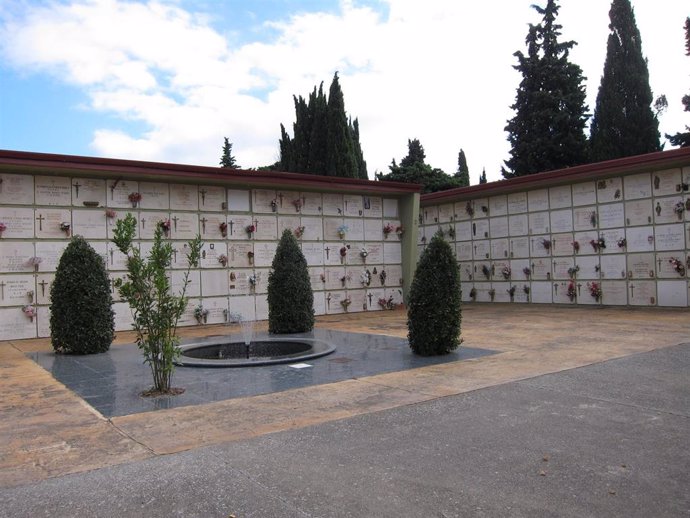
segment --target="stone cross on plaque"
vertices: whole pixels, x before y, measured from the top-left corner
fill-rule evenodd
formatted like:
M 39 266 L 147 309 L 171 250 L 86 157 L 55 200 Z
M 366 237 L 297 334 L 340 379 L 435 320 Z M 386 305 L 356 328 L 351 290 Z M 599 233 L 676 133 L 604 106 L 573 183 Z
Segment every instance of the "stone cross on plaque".
M 78 181 L 74 183 L 73 186 L 75 190 L 75 197 L 78 198 L 79 198 L 79 189 L 81 186 L 82 185 L 78 183 Z
M 208 220 L 204 217 L 200 219 L 200 221 L 202 225 L 202 233 L 205 234 L 206 232 L 206 223 Z
M 110 251 L 110 262 L 111 266 L 113 265 L 114 261 L 114 249 L 111 248 Z
M 258 223 L 259 223 L 258 219 L 255 219 L 254 222 L 255 228 L 255 232 L 258 232 Z
M 203 188 L 199 190 L 200 196 L 201 194 L 202 205 L 205 205 L 205 197 L 207 193 L 207 190 Z
M 175 217 L 171 218 L 174 223 L 174 230 L 177 231 L 177 224 L 178 220 L 177 216 L 173 216 Z
M 630 289 L 631 294 L 631 298 L 634 298 L 634 285 L 631 283 L 629 287 Z
M 45 294 L 45 289 L 46 287 L 49 283 L 44 279 L 39 283 L 38 283 L 41 287 L 42 295 L 44 298 Z
M 236 248 L 234 245 L 229 248 L 231 260 L 233 263 L 235 260 L 235 256 Z
M 327 299 L 327 306 L 329 310 L 330 308 L 330 304 L 332 297 L 331 293 L 328 293 Z
M 369 304 L 371 307 L 372 301 L 372 296 L 374 296 L 370 293 L 368 293 Z
M 581 296 L 581 289 L 582 285 L 583 284 L 579 283 L 577 284 L 578 296 L 578 297 Z
M 554 288 L 555 294 L 557 297 L 558 293 L 558 283 L 554 283 Z
M 283 205 L 283 200 L 284 196 L 281 191 L 281 193 L 279 193 L 277 197 L 279 198 L 280 202 L 280 206 L 282 209 Z
M 140 221 L 141 221 L 142 229 L 145 229 L 145 225 L 146 219 L 145 217 L 142 217 Z
M 329 256 L 330 248 L 328 247 L 325 248 L 326 255 L 326 259 L 329 260 Z
M 662 259 L 660 258 L 657 259 L 658 267 L 658 271 L 661 272 L 661 269 Z
M 0 296 L 3 301 L 5 297 L 4 293 L 4 289 L 6 285 L 7 284 L 3 281 L 1 282 L 0 283 Z
M 175 248 L 172 249 L 173 255 L 173 262 L 176 263 L 177 263 L 177 256 L 178 250 Z
M 42 223 L 45 218 L 44 217 L 42 214 L 38 214 L 40 215 L 35 219 L 39 222 L 39 231 L 42 231 Z
M 233 220 L 229 220 L 228 224 L 230 228 L 230 235 L 233 235 L 233 227 L 234 223 Z

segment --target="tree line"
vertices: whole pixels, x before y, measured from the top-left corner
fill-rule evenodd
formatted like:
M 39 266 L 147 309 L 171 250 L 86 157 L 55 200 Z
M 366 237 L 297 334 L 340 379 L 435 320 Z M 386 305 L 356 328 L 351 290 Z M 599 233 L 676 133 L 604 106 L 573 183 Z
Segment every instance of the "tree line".
M 654 100 L 650 86 L 647 62 L 643 55 L 641 39 L 630 0 L 612 0 L 606 58 L 593 114 L 589 113 L 582 69 L 570 60 L 570 51 L 578 42 L 561 40 L 561 26 L 556 22 L 560 7 L 557 0 L 547 0 L 546 7 L 532 6 L 542 18 L 538 24 L 530 24 L 525 41 L 526 50 L 513 53 L 518 62 L 514 67 L 522 76 L 513 105 L 514 116 L 505 125 L 510 150 L 501 172 L 504 179 L 589 163 L 648 153 L 661 150 L 658 118 L 668 104 L 664 95 Z M 281 123 L 280 160 L 262 169 L 367 179 L 368 173 L 359 139 L 359 122 L 346 114 L 343 94 L 336 71 L 327 96 L 323 92 L 323 83 L 306 97 L 294 96 L 295 114 L 292 137 Z M 432 192 L 470 185 L 470 175 L 464 150 L 458 152 L 458 168 L 452 176 L 428 164 L 422 143 L 417 138 L 408 140 L 407 155 L 398 162 L 393 158 L 388 173 L 375 173 L 376 179 L 423 184 L 423 192 Z M 665 136 L 673 146 L 690 146 L 690 127 L 686 126 L 685 131 Z M 238 168 L 231 152 L 233 147 L 225 138 L 221 167 Z M 686 54 L 690 57 L 690 16 L 685 20 Z M 690 111 L 690 93 L 681 99 L 686 111 Z M 486 183 L 486 170 L 479 175 L 479 183 Z M 585 132 L 589 121 L 589 137 Z

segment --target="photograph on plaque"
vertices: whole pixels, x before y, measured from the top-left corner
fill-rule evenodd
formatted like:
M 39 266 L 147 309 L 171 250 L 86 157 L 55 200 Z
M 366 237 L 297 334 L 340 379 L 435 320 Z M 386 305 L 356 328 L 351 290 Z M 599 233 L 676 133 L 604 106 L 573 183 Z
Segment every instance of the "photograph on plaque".
M 66 177 L 40 176 L 36 176 L 34 180 L 35 190 L 35 202 L 37 205 L 60 206 L 67 206 L 71 205 L 71 195 L 72 187 L 70 179 Z
M 625 208 L 626 226 L 650 225 L 653 221 L 653 203 L 651 199 L 641 199 L 637 200 L 631 201 L 625 203 Z
M 250 191 L 244 190 L 227 189 L 227 210 L 230 212 L 246 212 L 250 211 Z
M 508 211 L 507 202 L 507 196 L 503 195 L 495 196 L 489 198 L 489 211 L 492 216 L 500 216 L 507 215 Z
M 0 174 L 0 204 L 5 205 L 5 204 L 12 205 L 16 204 L 29 205 L 34 203 L 34 177 L 30 175 L 3 174 Z
M 641 173 L 643 174 L 628 175 L 623 178 L 624 198 L 627 200 L 633 200 L 643 198 L 647 198 L 652 196 L 651 175 L 648 173 Z
M 569 185 L 564 186 L 560 186 L 554 187 L 549 188 L 549 204 L 551 209 L 560 209 L 570 207 L 572 206 L 572 202 L 571 189 Z
M 165 183 L 140 182 L 139 187 L 139 191 L 141 195 L 141 199 L 138 206 L 143 209 L 159 210 L 164 211 L 168 211 L 170 207 L 170 192 L 169 185 Z
M 17 238 L 30 239 L 34 238 L 34 210 L 30 208 L 0 207 L 0 221 L 5 225 L 5 229 L 0 233 L 0 237 L 5 238 Z
M 198 190 L 199 198 L 199 209 L 202 211 L 222 211 L 226 210 L 227 204 L 226 188 L 219 186 L 200 186 Z
M 438 213 L 439 223 L 448 223 L 454 220 L 454 207 L 452 203 L 447 204 L 443 204 L 438 207 Z
M 541 189 L 537 190 L 528 191 L 528 207 L 530 212 L 546 211 L 549 210 L 549 194 L 547 189 Z
M 657 251 L 674 250 L 683 250 L 685 246 L 684 224 L 680 223 L 681 224 L 661 225 L 654 227 L 654 235 L 655 247 Z
M 586 182 L 572 185 L 572 205 L 574 206 L 591 205 L 596 203 L 596 185 L 594 181 Z
M 681 170 L 677 168 L 653 172 L 652 175 L 653 196 L 657 196 L 674 194 L 680 191 L 679 187 L 681 180 Z
M 104 179 L 72 178 L 72 204 L 75 206 L 98 207 L 104 207 L 106 203 L 106 183 Z
M 682 196 L 670 196 L 672 197 L 655 198 L 653 203 L 654 207 L 654 220 L 656 224 L 672 223 L 684 220 L 685 212 L 685 204 Z
M 363 198 L 363 213 L 364 217 L 371 218 L 379 218 L 383 217 L 383 203 L 382 198 L 378 197 L 364 195 Z
M 324 215 L 335 216 L 343 216 L 343 198 L 342 194 L 326 193 L 322 194 L 323 205 L 322 209 Z
M 527 193 L 525 192 L 515 193 L 509 194 L 507 198 L 508 208 L 508 214 L 514 214 L 527 212 L 528 208 Z
M 520 214 L 518 215 L 513 215 L 509 217 L 509 232 L 510 236 L 524 236 L 528 234 L 528 218 L 527 214 Z
M 623 196 L 622 195 L 623 183 L 621 177 L 617 177 L 611 178 L 596 181 L 597 201 L 600 203 L 604 203 L 622 200 Z
M 304 215 L 321 215 L 322 211 L 322 195 L 319 193 L 306 192 L 302 192 L 301 197 L 303 201 L 303 204 L 301 208 L 300 213 Z

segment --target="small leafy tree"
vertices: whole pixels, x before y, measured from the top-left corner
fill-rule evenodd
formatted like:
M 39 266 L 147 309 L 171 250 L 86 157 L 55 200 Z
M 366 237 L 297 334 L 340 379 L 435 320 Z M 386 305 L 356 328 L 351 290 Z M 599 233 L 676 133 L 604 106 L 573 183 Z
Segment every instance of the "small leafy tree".
M 292 231 L 286 228 L 281 237 L 272 264 L 272 269 L 269 274 L 268 283 L 269 332 L 275 334 L 307 332 L 313 330 L 314 322 L 313 295 L 306 260 Z
M 82 236 L 73 236 L 59 261 L 54 282 L 51 287 L 51 311 L 50 324 L 52 345 L 56 352 L 72 354 L 88 354 L 104 352 L 108 350 L 112 342 L 114 334 L 114 314 L 112 308 L 112 297 L 108 277 L 103 260 Z
M 178 321 L 187 307 L 186 289 L 189 283 L 190 269 L 198 265 L 202 244 L 199 235 L 188 244 L 188 268 L 184 274 L 182 290 L 179 296 L 172 294 L 170 281 L 165 270 L 170 267 L 173 252 L 172 245 L 162 239 L 163 229 L 158 225 L 155 231 L 153 245 L 148 258 L 143 258 L 139 249 L 134 243 L 136 220 L 132 214 L 127 214 L 126 218 L 117 221 L 112 241 L 127 258 L 128 275 L 126 279 L 117 279 L 116 283 L 121 295 L 131 307 L 134 319 L 133 326 L 137 336 L 136 341 L 144 356 L 144 362 L 150 365 L 154 384 L 151 394 L 180 393 L 171 389 L 171 381 L 174 370 L 174 362 L 179 355 L 179 339 L 176 334 Z
M 456 349 L 460 342 L 459 337 L 461 326 L 461 308 L 459 271 L 455 255 L 449 243 L 443 239 L 441 234 L 437 233 L 423 252 L 418 263 L 411 286 L 408 308 L 408 336 L 410 347 L 415 354 L 426 356 L 447 354 Z

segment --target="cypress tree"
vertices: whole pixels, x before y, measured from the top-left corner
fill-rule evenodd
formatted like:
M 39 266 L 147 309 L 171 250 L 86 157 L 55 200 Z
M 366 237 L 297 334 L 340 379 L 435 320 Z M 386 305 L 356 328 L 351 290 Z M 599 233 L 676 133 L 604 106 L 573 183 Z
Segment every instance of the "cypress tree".
M 236 158 L 232 155 L 232 143 L 230 143 L 227 137 L 224 137 L 224 142 L 220 164 L 221 168 L 238 169 L 241 167 L 236 163 Z
M 507 168 L 502 169 L 503 177 L 508 178 L 582 164 L 587 161 L 587 144 L 584 129 L 588 116 L 581 68 L 569 61 L 569 51 L 577 43 L 573 41 L 559 42 L 562 26 L 554 22 L 560 8 L 556 0 L 548 0 L 546 7 L 532 6 L 543 18 L 538 25 L 530 25 L 526 39 L 527 56 L 520 51 L 515 53 L 519 64 L 513 67 L 522 73 L 523 78 L 518 88 L 515 102 L 511 107 L 515 112 L 514 118 L 508 121 L 505 128 L 511 147 L 511 158 L 505 162 Z
M 464 151 L 461 149 L 458 155 L 458 167 L 457 171 L 454 176 L 459 180 L 459 186 L 470 186 L 469 170 L 467 164 L 466 157 Z
M 686 132 L 678 132 L 673 135 L 666 134 L 665 136 L 672 145 L 682 147 L 690 147 L 690 126 L 685 126 Z M 690 16 L 685 20 L 686 55 L 690 57 Z M 683 102 L 685 112 L 690 112 L 690 93 L 682 97 L 682 104 Z
M 321 83 L 317 92 L 315 88 L 310 96 L 309 107 L 313 123 L 311 128 L 310 143 L 309 167 L 305 170 L 299 170 L 295 169 L 296 172 L 304 172 L 319 175 L 325 175 L 327 167 L 327 132 L 328 124 L 327 101 L 326 97 L 323 91 L 323 83 Z
M 336 73 L 330 86 L 327 109 L 328 121 L 327 162 L 326 175 L 333 176 L 356 178 L 358 174 L 351 135 L 344 107 L 344 97 L 339 83 L 338 74 Z
M 591 157 L 594 162 L 653 152 L 661 149 L 657 118 L 651 107 L 653 98 L 649 82 L 647 63 L 642 53 L 641 38 L 629 0 L 613 0 L 609 13 L 610 20 L 606 59 L 591 126 Z
M 360 143 L 359 134 L 359 123 L 357 117 L 354 121 L 350 123 L 350 130 L 351 132 L 357 169 L 357 177 L 361 179 L 368 179 L 367 169 Z
M 479 179 L 479 184 L 483 184 L 487 183 L 487 178 L 485 170 L 485 168 L 483 168 L 482 172 Z

